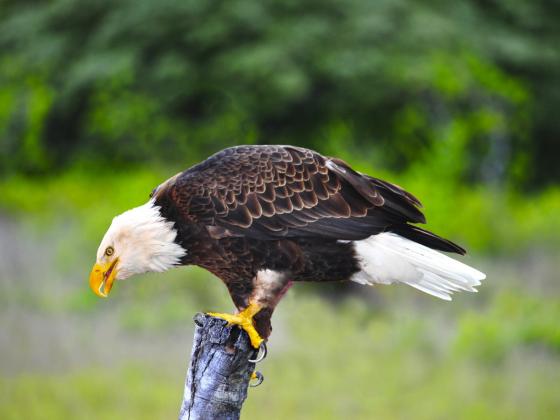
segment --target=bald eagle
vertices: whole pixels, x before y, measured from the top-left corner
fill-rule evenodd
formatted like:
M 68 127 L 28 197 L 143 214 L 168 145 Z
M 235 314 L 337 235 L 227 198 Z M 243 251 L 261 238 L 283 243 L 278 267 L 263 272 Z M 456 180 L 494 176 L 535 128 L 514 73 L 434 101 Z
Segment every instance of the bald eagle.
M 246 330 L 254 347 L 258 347 L 270 335 L 272 314 L 278 302 L 294 282 L 352 281 L 365 285 L 403 283 L 442 299 L 450 300 L 453 292 L 462 290 L 474 292 L 486 275 L 439 252 L 466 254 L 462 247 L 413 224 L 425 223 L 418 199 L 394 184 L 357 172 L 341 159 L 323 156 L 311 150 L 292 146 L 253 145 L 228 148 L 166 181 L 153 190 L 147 203 L 115 217 L 101 242 L 90 278 L 90 286 L 97 295 L 106 298 L 115 280 L 146 272 L 161 272 L 176 266 L 197 265 L 213 273 L 224 282 L 238 311 L 235 315 L 215 314 Z

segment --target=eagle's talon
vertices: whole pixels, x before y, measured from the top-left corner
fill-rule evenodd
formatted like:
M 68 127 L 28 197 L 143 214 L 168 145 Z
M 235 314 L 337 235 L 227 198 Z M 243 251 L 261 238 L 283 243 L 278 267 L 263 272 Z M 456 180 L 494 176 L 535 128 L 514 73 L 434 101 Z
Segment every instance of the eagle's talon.
M 257 371 L 254 371 L 251 375 L 250 381 L 256 380 L 255 379 L 258 381 L 256 383 L 252 383 L 250 382 L 249 385 L 251 387 L 256 387 L 260 385 L 261 385 L 264 380 L 264 377 L 261 372 Z
M 257 353 L 255 359 L 249 359 L 248 361 L 255 364 L 260 362 L 266 358 L 267 354 L 267 346 L 265 341 L 262 341 L 260 345 Z

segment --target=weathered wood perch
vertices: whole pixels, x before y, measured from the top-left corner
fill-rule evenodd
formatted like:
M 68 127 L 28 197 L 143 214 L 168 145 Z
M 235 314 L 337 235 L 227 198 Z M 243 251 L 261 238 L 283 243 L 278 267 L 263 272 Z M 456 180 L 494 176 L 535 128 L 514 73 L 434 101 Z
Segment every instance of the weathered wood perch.
M 251 346 L 247 334 L 238 328 L 228 326 L 226 321 L 204 314 L 199 313 L 194 318 L 196 326 L 190 362 L 185 383 L 183 400 L 179 416 L 179 420 L 218 419 L 239 419 L 242 406 L 247 396 L 247 391 L 255 365 L 250 359 L 255 358 L 257 351 Z

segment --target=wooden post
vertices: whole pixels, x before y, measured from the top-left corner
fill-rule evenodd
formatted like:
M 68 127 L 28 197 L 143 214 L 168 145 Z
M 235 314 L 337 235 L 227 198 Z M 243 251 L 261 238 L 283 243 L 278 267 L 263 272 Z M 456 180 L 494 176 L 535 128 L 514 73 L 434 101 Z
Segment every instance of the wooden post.
M 179 420 L 218 419 L 230 420 L 239 419 L 242 406 L 247 396 L 247 392 L 252 373 L 255 369 L 255 363 L 249 361 L 255 357 L 257 352 L 251 345 L 247 334 L 237 327 L 227 326 L 227 322 L 222 319 L 199 313 L 194 318 L 196 326 L 190 362 L 185 383 L 183 400 L 179 416 Z

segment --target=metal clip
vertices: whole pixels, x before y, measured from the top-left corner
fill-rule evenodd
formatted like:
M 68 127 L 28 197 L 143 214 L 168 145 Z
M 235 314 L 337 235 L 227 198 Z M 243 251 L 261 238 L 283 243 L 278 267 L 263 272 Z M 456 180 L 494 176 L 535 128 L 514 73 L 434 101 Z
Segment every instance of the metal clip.
M 249 362 L 254 363 L 258 363 L 265 359 L 267 355 L 267 347 L 265 342 L 263 341 L 260 345 L 255 359 L 249 359 Z

